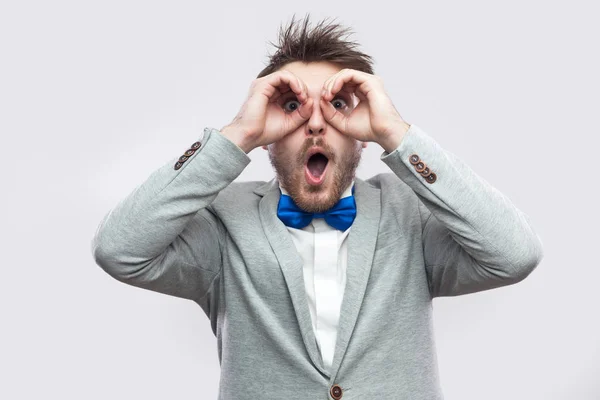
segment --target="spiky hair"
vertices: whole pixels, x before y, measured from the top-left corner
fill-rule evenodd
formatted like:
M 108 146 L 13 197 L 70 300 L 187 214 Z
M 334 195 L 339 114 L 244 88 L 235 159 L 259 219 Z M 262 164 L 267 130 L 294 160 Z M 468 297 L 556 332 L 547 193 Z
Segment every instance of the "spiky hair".
M 290 62 L 297 61 L 309 62 L 324 61 L 331 62 L 342 68 L 349 68 L 373 74 L 373 57 L 356 50 L 358 43 L 343 38 L 353 34 L 350 28 L 333 22 L 329 23 L 328 18 L 318 22 L 314 28 L 309 27 L 310 12 L 303 20 L 295 21 L 295 13 L 292 17 L 291 21 L 287 27 L 279 26 L 279 40 L 277 44 L 269 41 L 277 50 L 269 56 L 268 65 L 258 74 L 258 78 L 271 74 Z

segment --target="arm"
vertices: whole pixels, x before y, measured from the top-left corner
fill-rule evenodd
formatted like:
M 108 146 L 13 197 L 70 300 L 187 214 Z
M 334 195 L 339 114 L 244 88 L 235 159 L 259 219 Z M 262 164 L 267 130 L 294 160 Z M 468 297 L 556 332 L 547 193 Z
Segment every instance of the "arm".
M 142 288 L 196 301 L 200 304 L 222 269 L 221 246 L 226 234 L 225 228 L 212 210 L 210 205 L 220 191 L 231 183 L 249 163 L 250 159 L 242 149 L 215 129 L 206 128 L 199 146 L 179 168 L 174 168 L 179 156 L 157 170 L 107 214 L 100 223 L 91 244 L 92 254 L 97 264 L 110 275 L 119 281 Z
M 399 178 L 412 188 L 420 200 L 419 207 L 425 221 L 422 233 L 424 258 L 431 297 L 460 295 L 499 287 L 519 282 L 531 273 L 543 257 L 542 242 L 533 229 L 527 216 L 513 205 L 509 199 L 476 174 L 463 162 L 451 153 L 441 148 L 439 144 L 417 126 L 412 124 L 396 149 L 389 153 L 385 150 L 380 157 Z M 422 165 L 414 166 L 409 157 L 415 154 L 437 177 L 431 184 L 416 168 L 423 169 Z

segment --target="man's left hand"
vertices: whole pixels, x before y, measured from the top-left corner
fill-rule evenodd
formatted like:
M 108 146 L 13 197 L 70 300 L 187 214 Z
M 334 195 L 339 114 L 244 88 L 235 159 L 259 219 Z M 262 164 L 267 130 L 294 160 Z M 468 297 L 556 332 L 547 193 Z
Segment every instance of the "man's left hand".
M 382 146 L 386 151 L 391 152 L 399 145 L 410 125 L 403 120 L 384 89 L 381 77 L 353 69 L 344 68 L 324 82 L 320 105 L 325 119 L 335 128 L 342 133 L 364 142 L 370 141 L 375 142 Z M 360 101 L 356 107 L 348 114 L 335 108 L 330 102 L 340 90 L 350 93 L 354 93 Z

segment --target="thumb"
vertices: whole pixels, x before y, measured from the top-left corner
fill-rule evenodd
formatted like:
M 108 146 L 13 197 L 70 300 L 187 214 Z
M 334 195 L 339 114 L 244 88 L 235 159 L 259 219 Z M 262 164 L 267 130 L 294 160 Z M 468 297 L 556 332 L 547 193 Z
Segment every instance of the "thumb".
M 312 111 L 313 104 L 314 102 L 312 98 L 310 98 L 303 104 L 301 104 L 300 108 L 295 112 L 291 113 L 288 117 L 292 119 L 292 126 L 297 127 L 304 123 L 306 120 L 310 118 Z
M 337 130 L 341 132 L 345 130 L 346 117 L 341 113 L 337 111 L 333 105 L 329 102 L 321 98 L 320 101 L 320 106 L 325 120 Z

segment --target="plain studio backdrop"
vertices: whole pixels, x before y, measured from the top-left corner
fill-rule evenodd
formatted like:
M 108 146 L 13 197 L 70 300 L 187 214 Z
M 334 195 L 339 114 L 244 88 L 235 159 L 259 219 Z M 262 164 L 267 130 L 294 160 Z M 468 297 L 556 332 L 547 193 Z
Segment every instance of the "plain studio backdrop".
M 0 7 L 0 117 L 2 177 L 2 254 L 0 356 L 0 399 L 216 399 L 220 375 L 216 342 L 207 317 L 194 302 L 121 284 L 94 263 L 89 244 L 102 217 L 158 168 L 184 152 L 208 126 L 219 128 L 231 121 L 242 104 L 252 81 L 265 64 L 280 24 L 311 11 L 312 24 L 328 16 L 353 29 L 361 50 L 375 57 L 375 70 L 404 120 L 420 126 L 444 148 L 455 154 L 529 216 L 544 245 L 544 260 L 527 279 L 516 285 L 459 297 L 434 299 L 434 322 L 442 388 L 447 400 L 600 400 L 600 265 L 598 252 L 598 145 L 600 106 L 598 4 L 591 1 L 425 1 L 259 2 L 121 1 L 38 1 L 4 2 Z M 237 180 L 270 180 L 274 175 L 265 151 L 259 148 L 249 153 L 252 161 Z M 378 159 L 383 148 L 370 142 L 357 173 L 362 180 L 390 169 Z

